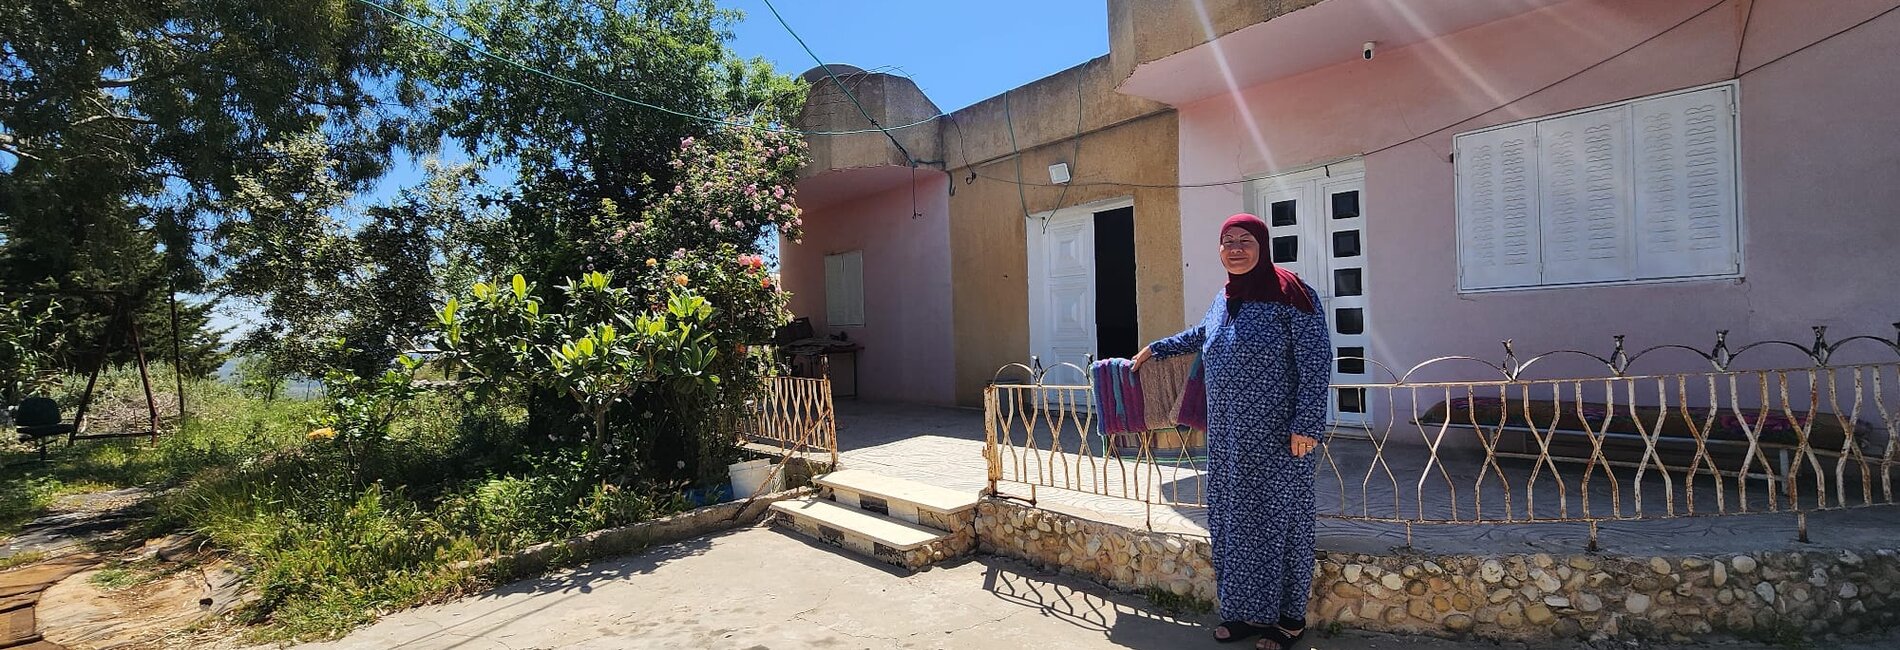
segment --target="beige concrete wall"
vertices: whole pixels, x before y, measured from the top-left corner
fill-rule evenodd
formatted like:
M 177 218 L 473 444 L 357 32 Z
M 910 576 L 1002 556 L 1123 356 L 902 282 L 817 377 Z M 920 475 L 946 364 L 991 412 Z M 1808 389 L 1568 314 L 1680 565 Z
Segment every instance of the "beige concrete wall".
M 1108 0 L 1108 12 L 1113 78 L 1117 82 L 1128 77 L 1138 65 L 1184 51 L 1243 28 L 1316 4 L 1322 0 L 1197 0 L 1190 2 L 1175 0 Z
M 842 132 L 870 130 L 876 128 L 864 116 L 867 112 L 880 126 L 891 130 L 891 138 L 878 131 L 848 135 L 806 137 L 811 160 L 799 173 L 802 180 L 830 170 L 883 166 L 906 166 L 910 163 L 892 143 L 892 136 L 908 151 L 910 158 L 921 161 L 942 160 L 940 129 L 944 126 L 941 119 L 906 128 L 896 128 L 938 115 L 940 111 L 910 79 L 888 74 L 866 72 L 853 66 L 834 64 L 829 67 L 839 83 L 833 83 L 822 68 L 813 68 L 802 76 L 812 86 L 798 120 L 798 129 L 808 132 Z M 853 97 L 863 106 L 863 112 L 851 101 Z M 840 90 L 841 83 L 850 96 Z
M 1132 195 L 1135 213 L 1138 317 L 1141 337 L 1147 341 L 1177 332 L 1183 325 L 1181 256 L 1177 191 L 1172 188 L 1149 189 L 1087 183 L 1109 181 L 1171 185 L 1176 180 L 1177 130 L 1174 112 L 1162 112 L 1080 137 L 1078 147 L 1073 139 L 1026 150 L 1022 155 L 1023 178 L 1028 182 L 1048 183 L 1047 166 L 1056 162 L 1070 161 L 1074 178 L 1071 187 L 1020 186 L 994 179 L 1016 179 L 1017 164 L 1013 157 L 975 167 L 978 177 L 969 183 L 970 168 L 953 169 L 950 230 L 957 402 L 962 405 L 981 405 L 982 389 L 1001 365 L 1029 360 L 1027 237 L 1029 222 L 1024 215 Z M 1073 123 L 1072 105 L 1065 116 Z

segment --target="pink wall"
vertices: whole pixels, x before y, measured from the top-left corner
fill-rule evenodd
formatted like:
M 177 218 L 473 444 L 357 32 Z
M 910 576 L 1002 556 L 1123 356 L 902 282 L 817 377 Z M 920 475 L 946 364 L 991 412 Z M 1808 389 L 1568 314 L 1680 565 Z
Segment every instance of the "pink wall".
M 1739 61 L 1744 279 L 1458 295 L 1452 164 L 1447 160 L 1453 134 L 1487 126 L 1734 78 L 1747 0 L 1731 1 L 1622 56 L 1614 55 L 1710 6 L 1706 0 L 1574 0 L 1397 50 L 1187 104 L 1180 109 L 1180 177 L 1183 184 L 1261 175 L 1360 154 L 1366 155 L 1370 311 L 1375 356 L 1401 368 L 1438 355 L 1502 356 L 1501 339 L 1514 339 L 1520 353 L 1574 347 L 1608 354 L 1612 334 L 1627 334 L 1632 347 L 1678 342 L 1708 348 L 1717 329 L 1730 329 L 1732 341 L 1811 338 L 1809 325 L 1829 325 L 1835 338 L 1861 333 L 1891 337 L 1900 307 L 1900 159 L 1900 11 L 1758 70 L 1750 70 L 1895 6 L 1896 0 L 1758 0 Z M 1181 190 L 1188 321 L 1196 319 L 1224 277 L 1211 257 L 1213 233 L 1222 218 L 1246 207 L 1241 185 Z M 1521 101 L 1507 102 L 1606 59 L 1606 63 Z M 1443 128 L 1413 143 L 1385 147 Z M 1266 53 L 1226 52 L 1229 59 Z
M 843 332 L 864 346 L 858 359 L 860 396 L 867 400 L 946 404 L 953 403 L 954 360 L 951 333 L 951 276 L 948 221 L 947 177 L 942 172 L 917 173 L 916 209 L 922 216 L 913 218 L 913 193 L 908 184 L 881 192 L 824 205 L 804 206 L 804 242 L 781 247 L 781 278 L 792 295 L 791 308 L 796 316 L 808 316 L 821 334 Z M 863 255 L 865 325 L 833 328 L 826 321 L 824 255 L 862 249 Z M 835 391 L 849 391 L 848 370 L 834 367 Z M 853 174 L 858 169 L 832 173 Z

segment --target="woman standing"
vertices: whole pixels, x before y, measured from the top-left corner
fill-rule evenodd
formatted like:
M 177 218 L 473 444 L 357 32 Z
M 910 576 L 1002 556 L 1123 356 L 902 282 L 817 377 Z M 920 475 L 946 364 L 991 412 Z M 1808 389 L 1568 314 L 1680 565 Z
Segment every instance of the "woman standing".
M 1302 637 L 1315 562 L 1315 449 L 1326 434 L 1327 395 L 1332 359 L 1328 328 L 1314 292 L 1293 273 L 1262 259 L 1262 246 L 1269 241 L 1267 224 L 1252 214 L 1235 214 L 1222 225 L 1219 255 L 1229 277 L 1224 293 L 1216 297 L 1202 321 L 1179 334 L 1153 343 L 1134 358 L 1134 371 L 1149 359 L 1200 352 L 1207 392 L 1208 515 L 1222 624 L 1213 633 L 1221 643 L 1261 636 L 1257 649 L 1286 650 Z

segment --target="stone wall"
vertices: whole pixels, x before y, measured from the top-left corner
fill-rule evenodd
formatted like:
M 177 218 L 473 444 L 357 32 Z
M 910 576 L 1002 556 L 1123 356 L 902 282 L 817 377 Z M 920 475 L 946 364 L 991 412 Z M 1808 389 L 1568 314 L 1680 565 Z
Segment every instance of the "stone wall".
M 1120 590 L 1135 591 L 1154 589 L 1210 602 L 1216 600 L 1210 547 L 1206 540 L 1144 531 L 999 500 L 984 500 L 977 508 L 977 539 L 979 552 L 1018 558 L 1044 568 L 1085 576 Z
M 1628 557 L 1603 554 L 1424 555 L 1400 553 L 1373 555 L 1319 551 L 1309 621 L 1376 631 L 1523 640 L 1563 638 L 1633 639 L 1686 637 L 1716 633 L 1755 638 L 1822 638 L 1891 628 L 1895 624 L 1900 555 L 1894 549 L 1755 553 L 1716 556 Z M 1215 598 L 1210 545 L 1205 540 L 1140 530 L 999 500 L 987 500 L 978 507 L 978 546 L 982 552 L 1022 559 L 1042 567 L 1085 576 L 1125 591 L 1156 590 L 1212 602 Z

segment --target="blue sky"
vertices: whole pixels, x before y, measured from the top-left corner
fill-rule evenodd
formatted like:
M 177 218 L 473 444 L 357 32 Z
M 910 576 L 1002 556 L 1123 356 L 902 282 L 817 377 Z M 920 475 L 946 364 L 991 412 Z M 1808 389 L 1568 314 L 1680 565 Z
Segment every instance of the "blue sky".
M 1107 53 L 1106 0 L 971 0 L 943 3 L 849 0 L 774 0 L 774 5 L 811 48 L 828 63 L 845 63 L 868 69 L 891 66 L 894 72 L 910 76 L 942 110 L 952 111 Z M 812 60 L 773 17 L 762 0 L 726 0 L 719 6 L 741 10 L 747 17 L 735 27 L 732 48 L 742 56 L 762 56 L 786 74 L 796 75 L 814 66 Z
M 953 111 L 1107 53 L 1106 0 L 970 0 L 948 3 L 853 0 L 774 0 L 774 5 L 808 46 L 827 63 L 844 63 L 867 69 L 879 69 L 911 77 L 941 110 Z M 746 17 L 733 27 L 732 49 L 743 58 L 762 57 L 784 74 L 797 75 L 816 65 L 768 9 L 763 0 L 721 0 L 719 6 L 742 11 Z M 420 161 L 402 161 L 371 191 L 354 198 L 357 206 L 378 204 L 422 180 Z M 248 310 L 239 305 L 225 305 L 216 321 L 221 327 L 238 326 Z M 442 157 L 453 162 L 464 158 L 457 151 L 445 150 Z M 493 178 L 505 182 L 505 174 Z

